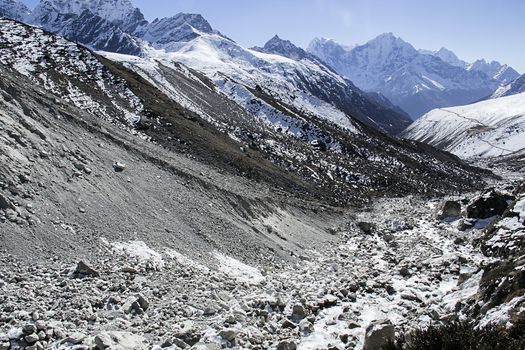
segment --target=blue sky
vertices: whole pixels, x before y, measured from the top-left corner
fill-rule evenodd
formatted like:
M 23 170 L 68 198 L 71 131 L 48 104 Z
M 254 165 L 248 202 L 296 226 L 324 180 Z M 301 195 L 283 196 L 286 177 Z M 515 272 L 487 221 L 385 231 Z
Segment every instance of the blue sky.
M 452 50 L 462 59 L 472 61 L 478 58 L 494 59 L 511 65 L 521 73 L 525 72 L 525 51 L 522 46 L 525 35 L 525 27 L 522 23 L 525 12 L 525 1 L 521 0 L 319 0 L 266 0 L 262 1 L 244 0 L 132 0 L 135 6 L 139 7 L 149 20 L 182 12 L 200 13 L 210 22 L 213 27 L 246 47 L 260 46 L 276 34 L 305 48 L 312 38 L 321 36 L 334 39 L 345 44 L 363 43 L 384 32 L 391 32 L 409 42 L 417 48 L 436 50 L 443 46 Z M 38 0 L 24 0 L 27 4 L 34 5 Z

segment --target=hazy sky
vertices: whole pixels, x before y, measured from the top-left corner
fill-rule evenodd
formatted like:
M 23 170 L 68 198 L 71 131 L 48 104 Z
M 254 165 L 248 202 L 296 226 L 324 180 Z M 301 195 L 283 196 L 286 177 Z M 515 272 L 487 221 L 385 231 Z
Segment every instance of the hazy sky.
M 262 0 L 132 0 L 135 6 L 139 7 L 149 20 L 182 12 L 200 13 L 209 21 L 214 28 L 246 47 L 260 46 L 276 34 L 305 48 L 313 37 L 328 37 L 345 44 L 363 43 L 384 32 L 391 32 L 409 42 L 417 48 L 436 50 L 443 46 L 452 50 L 462 59 L 472 61 L 478 58 L 484 58 L 510 64 L 521 73 L 525 72 L 525 51 L 523 44 L 525 33 L 523 18 L 525 11 L 525 0 L 519 0 Z M 24 0 L 27 4 L 34 5 L 38 0 Z

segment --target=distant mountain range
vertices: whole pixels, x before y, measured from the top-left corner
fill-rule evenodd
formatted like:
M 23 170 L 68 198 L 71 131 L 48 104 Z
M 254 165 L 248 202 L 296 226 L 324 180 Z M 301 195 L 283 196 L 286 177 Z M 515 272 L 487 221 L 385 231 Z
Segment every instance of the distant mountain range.
M 415 119 L 435 108 L 467 104 L 486 98 L 501 86 L 513 81 L 520 75 L 511 67 L 495 62 L 488 63 L 483 59 L 470 64 L 461 60 L 452 52 L 444 48 L 438 51 L 417 50 L 410 44 L 390 33 L 379 36 L 365 44 L 352 47 L 342 45 L 332 40 L 322 39 L 314 39 L 306 50 L 315 55 L 364 91 L 380 93 L 407 112 Z
M 428 146 L 393 137 L 384 132 L 397 133 L 406 128 L 412 121 L 382 95 L 365 93 L 313 55 L 287 41 L 276 36 L 261 48 L 244 48 L 216 30 L 200 15 L 184 14 L 149 22 L 126 0 L 87 1 L 44 0 L 23 20 L 41 24 L 47 31 L 7 19 L 1 19 L 1 36 L 0 65 L 9 79 L 40 87 L 73 109 L 78 108 L 89 114 L 91 118 L 100 119 L 153 144 L 161 146 L 168 156 L 174 151 L 241 177 L 269 183 L 279 191 L 290 191 L 308 198 L 321 198 L 334 203 L 363 203 L 372 193 L 435 193 L 472 187 L 476 174 L 456 157 Z M 66 40 L 61 34 L 101 51 L 93 52 L 79 44 Z
M 15 17 L 40 26 L 52 32 L 101 51 L 144 57 L 166 58 L 166 53 L 174 53 L 168 60 L 177 59 L 189 66 L 205 73 L 226 93 L 232 94 L 232 90 L 221 82 L 225 78 L 237 84 L 262 87 L 268 92 L 295 106 L 345 127 L 349 125 L 348 118 L 352 116 L 365 123 L 389 133 L 399 133 L 411 123 L 410 117 L 389 102 L 383 103 L 381 99 L 373 99 L 314 56 L 288 42 L 276 37 L 268 42 L 264 48 L 251 50 L 242 47 L 213 28 L 200 14 L 182 14 L 149 22 L 145 20 L 141 12 L 127 0 L 70 1 L 62 0 L 42 0 L 33 11 L 23 10 L 24 15 Z M 11 0 L 3 5 L 7 8 L 16 8 L 16 3 Z

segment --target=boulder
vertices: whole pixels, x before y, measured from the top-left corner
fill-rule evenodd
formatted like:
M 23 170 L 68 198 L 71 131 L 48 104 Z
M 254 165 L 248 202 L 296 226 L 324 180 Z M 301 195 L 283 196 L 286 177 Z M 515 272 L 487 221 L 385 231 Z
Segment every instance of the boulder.
M 15 209 L 14 205 L 13 205 L 9 199 L 1 194 L 0 195 L 0 209 Z
M 140 294 L 131 297 L 127 299 L 123 306 L 123 311 L 127 314 L 133 313 L 136 314 L 142 314 L 148 310 L 149 306 L 149 302 L 146 297 Z
M 89 276 L 94 277 L 99 277 L 100 275 L 98 272 L 81 260 L 80 262 L 78 262 L 76 267 L 75 270 L 75 274 L 81 277 Z
M 65 343 L 69 343 L 74 345 L 81 344 L 83 343 L 86 338 L 86 335 L 82 333 L 78 332 L 74 332 L 67 336 L 64 340 Z
M 358 226 L 364 234 L 368 235 L 372 235 L 376 227 L 373 223 L 365 222 L 358 222 Z
M 126 169 L 126 165 L 123 163 L 119 162 L 115 162 L 113 165 L 114 171 L 117 172 L 122 172 Z
M 467 206 L 467 217 L 469 218 L 486 219 L 495 216 L 502 215 L 506 211 L 509 206 L 508 201 L 510 198 L 498 192 L 491 190 L 473 201 Z
M 444 203 L 439 213 L 438 218 L 440 220 L 452 217 L 457 217 L 461 216 L 461 204 L 458 202 L 449 200 Z
M 297 304 L 293 306 L 292 310 L 291 319 L 295 321 L 293 322 L 298 322 L 303 319 L 307 316 L 306 313 L 305 309 L 302 304 Z
M 224 329 L 219 332 L 219 336 L 226 340 L 230 342 L 234 341 L 238 336 L 238 331 L 235 329 L 231 328 L 227 328 L 225 329 Z
M 380 320 L 372 322 L 367 328 L 366 332 L 364 345 L 363 350 L 380 350 L 391 341 L 394 341 L 395 337 L 395 330 L 393 324 L 388 320 Z

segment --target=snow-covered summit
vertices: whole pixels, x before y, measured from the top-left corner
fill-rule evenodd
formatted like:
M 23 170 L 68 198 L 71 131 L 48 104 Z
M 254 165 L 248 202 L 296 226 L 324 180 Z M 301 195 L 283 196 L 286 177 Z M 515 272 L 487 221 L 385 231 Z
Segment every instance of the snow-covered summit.
M 458 58 L 458 56 L 452 51 L 444 47 L 441 48 L 441 49 L 433 53 L 437 57 L 438 57 L 445 62 L 457 67 L 464 67 L 468 64 L 466 62 Z
M 22 21 L 26 19 L 30 15 L 31 11 L 27 6 L 19 1 L 15 0 L 0 0 L 0 17 L 5 17 L 14 19 Z

